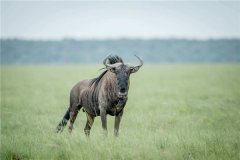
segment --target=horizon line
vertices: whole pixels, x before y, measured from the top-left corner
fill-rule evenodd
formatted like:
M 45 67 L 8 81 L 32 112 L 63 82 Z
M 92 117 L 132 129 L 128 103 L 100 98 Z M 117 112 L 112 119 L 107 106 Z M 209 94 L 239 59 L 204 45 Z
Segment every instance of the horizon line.
M 16 40 L 33 41 L 62 41 L 67 40 L 84 41 L 97 41 L 120 40 L 140 40 L 144 41 L 155 40 L 195 40 L 200 41 L 217 40 L 240 40 L 240 37 L 211 37 L 205 38 L 187 37 L 170 36 L 168 37 L 153 37 L 149 38 L 137 37 L 120 37 L 112 38 L 114 37 L 104 38 L 86 38 L 72 37 L 68 36 L 70 37 L 65 36 L 67 37 L 57 38 L 35 38 L 17 37 L 0 37 L 0 40 Z

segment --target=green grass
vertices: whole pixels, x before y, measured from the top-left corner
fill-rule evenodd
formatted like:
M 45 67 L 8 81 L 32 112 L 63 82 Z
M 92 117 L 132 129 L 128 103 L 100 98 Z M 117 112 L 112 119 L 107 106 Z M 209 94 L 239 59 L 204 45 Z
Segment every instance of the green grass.
M 128 101 L 120 128 L 120 136 L 114 139 L 113 128 L 114 117 L 108 115 L 108 138 L 103 136 L 99 117 L 97 117 L 91 131 L 90 139 L 86 138 L 83 130 L 86 120 L 85 112 L 80 112 L 75 123 L 75 128 L 70 136 L 66 129 L 62 134 L 55 134 L 54 130 L 64 114 L 69 103 L 69 92 L 72 86 L 81 79 L 97 77 L 100 73 L 98 69 L 102 66 L 76 66 L 72 65 L 60 66 L 2 66 L 1 107 L 1 159 L 57 159 L 87 159 L 91 160 L 98 159 L 174 159 L 214 159 L 219 160 L 240 159 L 240 64 L 167 64 L 163 65 L 144 65 L 138 73 L 132 75 Z

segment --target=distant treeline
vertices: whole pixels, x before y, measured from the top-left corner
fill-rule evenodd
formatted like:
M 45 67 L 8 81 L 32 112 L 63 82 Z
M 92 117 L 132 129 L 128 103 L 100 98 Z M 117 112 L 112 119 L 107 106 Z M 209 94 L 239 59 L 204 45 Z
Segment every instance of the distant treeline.
M 99 63 L 108 54 L 116 54 L 121 56 L 128 61 L 133 61 L 133 55 L 136 54 L 142 57 L 145 62 L 153 63 L 170 62 L 240 62 L 240 39 L 229 39 L 207 40 L 196 40 L 174 39 L 163 39 L 141 40 L 136 39 L 102 40 L 81 40 L 67 39 L 56 41 L 27 40 L 13 39 L 1 39 L 1 64 L 16 64 L 39 63 Z

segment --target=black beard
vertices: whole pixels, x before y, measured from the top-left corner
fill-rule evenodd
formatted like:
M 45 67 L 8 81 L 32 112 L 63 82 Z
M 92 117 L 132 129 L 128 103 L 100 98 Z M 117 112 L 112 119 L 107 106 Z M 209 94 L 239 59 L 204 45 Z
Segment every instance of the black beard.
M 118 102 L 116 106 L 118 109 L 119 107 L 119 109 L 124 107 L 127 101 L 127 97 L 123 97 L 125 98 L 120 98 L 119 97 Z

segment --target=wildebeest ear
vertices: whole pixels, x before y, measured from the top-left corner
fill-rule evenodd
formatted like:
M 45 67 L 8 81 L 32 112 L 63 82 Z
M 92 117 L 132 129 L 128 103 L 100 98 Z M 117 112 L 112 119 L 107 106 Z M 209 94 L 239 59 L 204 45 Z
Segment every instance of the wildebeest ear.
M 132 67 L 130 68 L 130 72 L 133 73 L 137 72 L 139 70 L 140 66 L 135 66 L 137 67 Z
M 135 55 L 140 62 L 140 64 L 136 65 L 132 66 L 134 65 L 130 65 L 130 73 L 134 73 L 138 71 L 139 69 L 143 64 L 143 60 L 139 57 Z

